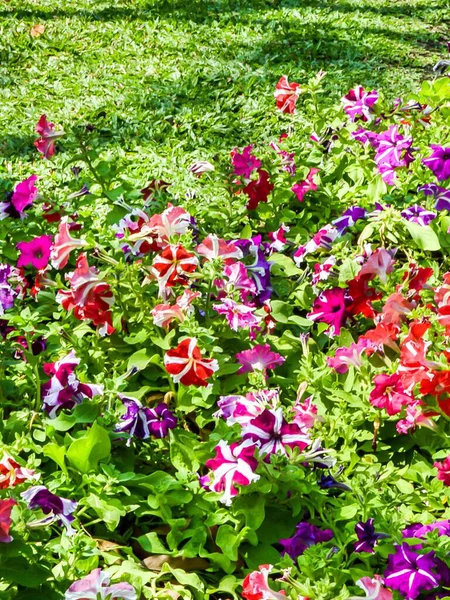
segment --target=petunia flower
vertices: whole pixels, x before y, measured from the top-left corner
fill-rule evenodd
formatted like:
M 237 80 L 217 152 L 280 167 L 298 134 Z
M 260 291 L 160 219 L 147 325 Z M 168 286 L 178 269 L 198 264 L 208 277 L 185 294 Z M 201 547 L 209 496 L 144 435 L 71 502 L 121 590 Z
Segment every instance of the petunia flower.
M 47 159 L 51 158 L 55 153 L 55 145 L 56 139 L 64 135 L 64 131 L 54 131 L 54 124 L 48 121 L 46 115 L 42 114 L 36 126 L 35 130 L 41 137 L 33 142 L 38 151 Z
M 423 208 L 416 204 L 402 211 L 401 212 L 401 216 L 407 220 L 418 224 L 422 226 L 428 226 L 431 221 L 435 219 L 437 215 L 433 212 Z
M 299 182 L 293 185 L 291 189 L 295 194 L 299 202 L 303 202 L 306 193 L 310 191 L 314 191 L 318 189 L 318 187 L 314 180 L 314 176 L 321 171 L 317 168 L 310 168 L 306 179 Z
M 154 258 L 151 271 L 154 276 L 157 280 L 161 297 L 166 298 L 170 292 L 170 288 L 176 285 L 181 285 L 185 286 L 189 283 L 188 276 L 195 271 L 198 265 L 198 259 L 194 254 L 187 251 L 180 243 L 176 245 L 167 245 L 162 252 Z
M 296 527 L 296 533 L 290 538 L 280 539 L 279 542 L 283 548 L 282 555 L 287 554 L 295 561 L 306 549 L 316 544 L 330 541 L 333 537 L 333 532 L 329 529 L 321 530 L 316 526 L 307 522 L 300 522 Z
M 50 380 L 42 385 L 41 389 L 43 404 L 43 408 L 48 414 L 51 419 L 55 418 L 58 412 L 63 409 L 72 409 L 85 398 L 91 399 L 97 395 L 103 395 L 103 385 L 81 383 L 75 375 L 75 370 L 81 360 L 75 356 L 73 349 L 69 354 L 54 363 L 48 363 L 44 365 L 44 370 L 47 375 L 52 376 Z
M 357 277 L 359 278 L 365 275 L 377 275 L 384 284 L 387 282 L 387 275 L 393 271 L 395 260 L 393 259 L 392 252 L 387 251 L 385 248 L 379 248 L 373 253 L 372 253 L 359 272 Z
M 281 252 L 286 248 L 287 242 L 285 235 L 287 233 L 290 231 L 290 228 L 282 223 L 278 229 L 278 230 L 268 233 L 268 236 L 271 242 L 270 247 L 269 246 L 271 252 Z
M 336 350 L 334 357 L 327 357 L 327 363 L 329 367 L 334 369 L 338 373 L 342 374 L 347 372 L 350 365 L 356 368 L 360 368 L 363 364 L 362 359 L 362 355 L 370 346 L 370 342 L 364 338 L 359 338 L 358 342 L 350 344 L 348 347 L 341 347 Z
M 418 427 L 423 426 L 433 430 L 436 429 L 436 423 L 432 420 L 431 415 L 424 414 L 422 410 L 422 404 L 420 401 L 416 401 L 406 406 L 406 414 L 404 419 L 399 420 L 396 424 L 396 429 L 399 434 L 408 434 L 411 430 L 413 431 Z
M 286 600 L 286 595 L 285 591 L 277 592 L 270 588 L 268 576 L 273 568 L 273 566 L 268 564 L 258 566 L 258 570 L 252 572 L 246 576 L 242 583 L 242 597 L 246 600 Z
M 254 392 L 250 392 L 243 396 L 237 395 L 221 396 L 217 402 L 219 409 L 213 416 L 224 418 L 229 426 L 238 423 L 243 426 L 249 423 L 251 419 L 258 416 L 267 408 L 276 408 L 279 402 L 279 395 L 278 390 L 261 390 Z
M 263 169 L 258 169 L 257 172 L 258 178 L 253 179 L 242 188 L 242 192 L 246 194 L 249 198 L 246 207 L 249 210 L 255 210 L 260 202 L 267 203 L 270 192 L 274 189 L 274 185 L 270 182 L 269 173 Z
M 273 369 L 284 362 L 286 360 L 280 354 L 273 352 L 268 344 L 257 345 L 250 349 L 241 352 L 235 355 L 238 361 L 242 365 L 238 372 L 239 374 L 257 371 L 262 371 L 265 373 L 267 369 Z
M 52 239 L 50 235 L 43 235 L 28 242 L 18 242 L 17 247 L 21 253 L 17 262 L 17 267 L 22 267 L 31 266 L 38 270 L 42 270 L 46 268 L 49 262 L 51 249 Z
M 131 584 L 124 582 L 117 583 L 110 585 L 110 575 L 98 568 L 91 571 L 89 575 L 71 584 L 71 585 L 65 593 L 64 600 L 137 600 L 137 594 Z
M 245 328 L 257 326 L 260 322 L 261 318 L 254 315 L 255 307 L 239 304 L 233 300 L 226 297 L 220 304 L 216 304 L 212 307 L 217 313 L 226 317 L 229 327 L 234 331 Z
M 232 162 L 234 169 L 234 175 L 243 177 L 245 179 L 250 179 L 253 171 L 260 168 L 262 164 L 252 153 L 253 145 L 247 145 L 240 154 L 236 147 L 231 153 Z
M 398 590 L 406 600 L 415 600 L 424 591 L 431 590 L 439 585 L 440 575 L 435 572 L 438 565 L 433 551 L 423 554 L 419 554 L 420 546 L 410 546 L 405 543 L 395 546 L 395 553 L 388 556 L 388 564 L 384 574 L 384 583 L 395 590 Z
M 43 518 L 28 524 L 30 526 L 34 527 L 46 525 L 56 522 L 58 524 L 65 527 L 68 535 L 72 535 L 76 533 L 71 524 L 74 519 L 73 513 L 78 506 L 77 502 L 72 501 L 58 496 L 49 491 L 44 485 L 34 486 L 21 493 L 21 497 L 28 503 L 28 508 L 31 510 L 38 508 L 47 516 Z
M 63 217 L 58 228 L 58 232 L 55 237 L 51 250 L 50 258 L 53 268 L 58 269 L 64 268 L 68 262 L 70 254 L 74 249 L 82 248 L 88 245 L 85 240 L 73 238 L 70 234 L 70 230 L 71 226 L 68 222 L 68 217 Z
M 306 432 L 301 429 L 297 423 L 287 423 L 283 415 L 282 407 L 275 409 L 266 409 L 256 417 L 252 419 L 242 427 L 242 435 L 243 439 L 250 439 L 258 445 L 258 452 L 262 455 L 266 455 L 265 461 L 269 463 L 271 454 L 279 454 L 287 456 L 286 448 L 299 448 L 300 451 L 304 450 L 310 443 L 310 439 Z
M 450 486 L 450 454 L 441 462 L 436 461 L 432 465 L 438 470 L 437 479 L 443 482 L 445 486 Z
M 409 526 L 402 531 L 402 536 L 406 538 L 416 537 L 417 538 L 421 538 L 425 537 L 430 531 L 438 530 L 440 536 L 443 535 L 450 537 L 450 520 L 444 520 L 442 521 L 437 521 L 433 523 L 425 525 L 418 523 Z
M 418 191 L 422 191 L 425 195 L 434 197 L 435 202 L 435 209 L 439 211 L 442 210 L 450 210 L 450 190 L 439 186 L 433 183 L 424 185 L 418 188 Z
M 257 445 L 250 440 L 245 440 L 240 443 L 233 443 L 229 446 L 227 441 L 221 440 L 215 449 L 216 456 L 206 462 L 206 467 L 211 470 L 211 474 L 201 479 L 202 486 L 217 493 L 223 493 L 219 501 L 229 507 L 232 502 L 232 498 L 238 494 L 238 489 L 236 485 L 247 486 L 261 477 L 254 472 L 259 461 L 253 456 Z
M 356 582 L 356 585 L 362 589 L 367 595 L 363 597 L 359 596 L 353 596 L 347 600 L 392 600 L 393 597 L 392 592 L 383 586 L 383 578 L 379 575 L 374 575 L 373 578 L 368 576 L 362 578 Z
M 270 298 L 272 291 L 270 270 L 271 271 L 272 262 L 267 261 L 266 254 L 268 244 L 262 243 L 260 234 L 250 239 L 240 240 L 235 242 L 243 251 L 245 257 L 253 257 L 253 262 L 245 265 L 247 273 L 253 280 L 256 286 L 256 291 L 257 301 L 261 304 Z
M 399 374 L 395 373 L 391 375 L 383 374 L 377 375 L 373 380 L 375 385 L 374 389 L 370 392 L 369 400 L 372 405 L 377 408 L 384 408 L 390 416 L 397 414 L 402 411 L 402 406 L 412 403 L 414 399 L 410 394 L 406 393 L 401 382 L 401 378 Z
M 430 146 L 433 152 L 429 157 L 422 159 L 422 163 L 431 170 L 438 180 L 439 181 L 444 181 L 450 178 L 450 148 L 432 144 Z
M 0 202 L 0 220 L 10 216 L 10 217 L 23 219 L 25 218 L 25 210 L 31 206 L 38 195 L 38 191 L 35 184 L 38 178 L 35 174 L 16 185 L 13 192 L 9 194 L 5 202 Z
M 130 437 L 127 441 L 127 445 L 131 445 L 131 440 L 133 436 L 142 439 L 146 439 L 151 436 L 158 438 L 163 438 L 167 436 L 169 429 L 175 428 L 177 424 L 177 419 L 164 403 L 159 403 L 155 408 L 145 407 L 136 399 L 119 393 L 120 398 L 127 411 L 121 418 L 121 422 L 116 425 L 115 431 L 129 433 Z
M 10 529 L 12 522 L 11 513 L 12 507 L 18 503 L 13 499 L 9 498 L 0 500 L 0 543 L 10 543 L 13 539 L 10 533 Z
M 203 241 L 203 242 L 196 247 L 196 252 L 208 260 L 211 260 L 221 258 L 227 265 L 235 261 L 231 259 L 239 259 L 243 257 L 242 252 L 233 242 L 224 240 L 218 237 L 214 234 L 209 234 Z
M 4 450 L 0 463 L 0 489 L 12 488 L 27 481 L 39 480 L 41 474 L 37 474 L 32 470 L 22 467 Z
M 213 165 L 208 161 L 204 160 L 200 160 L 195 162 L 189 167 L 189 171 L 194 175 L 200 178 L 202 174 L 206 172 L 214 171 L 215 169 Z
M 360 118 L 364 121 L 373 121 L 375 117 L 373 109 L 374 104 L 378 101 L 378 93 L 375 89 L 370 92 L 365 91 L 361 85 L 357 85 L 347 93 L 341 100 L 342 101 L 344 110 L 350 118 L 351 122 Z
M 373 553 L 378 540 L 385 537 L 388 537 L 387 534 L 380 533 L 376 533 L 374 527 L 374 519 L 370 518 L 365 522 L 360 522 L 355 525 L 355 532 L 359 541 L 353 543 L 355 552 L 362 552 Z
M 197 386 L 208 386 L 207 380 L 219 367 L 218 360 L 202 358 L 201 350 L 197 345 L 197 338 L 188 338 L 179 343 L 177 347 L 166 352 L 164 359 L 164 364 L 167 371 L 172 377 L 175 383 L 181 383 L 187 386 L 192 385 Z
M 330 326 L 326 331 L 327 335 L 334 336 L 339 335 L 342 326 L 345 324 L 348 317 L 347 306 L 351 303 L 351 299 L 343 288 L 332 288 L 321 293 L 314 301 L 312 311 L 306 316 L 311 320 L 326 323 Z
M 351 227 L 359 220 L 366 218 L 367 214 L 366 210 L 358 206 L 354 206 L 346 210 L 339 218 L 332 221 L 332 225 L 334 225 L 338 231 L 340 235 L 343 235 L 346 231 L 347 228 Z
M 331 250 L 333 243 L 340 235 L 337 229 L 332 225 L 327 225 L 321 229 L 304 245 L 299 247 L 293 256 L 293 258 L 295 263 L 299 268 L 307 255 L 315 252 L 320 249 Z
M 14 303 L 17 293 L 9 282 L 9 278 L 13 273 L 13 269 L 7 264 L 0 264 L 0 316 L 4 315 L 5 310 L 7 310 L 13 307 Z
M 191 305 L 195 299 L 201 296 L 201 292 L 193 292 L 190 290 L 184 290 L 183 294 L 177 297 L 175 304 L 159 304 L 154 307 L 151 312 L 154 324 L 159 327 L 168 328 L 174 319 L 178 320 L 180 323 L 184 322 L 186 316 L 193 313 L 195 309 Z
M 303 91 L 298 83 L 289 83 L 287 76 L 283 75 L 276 85 L 274 95 L 276 102 L 276 109 L 283 113 L 296 114 L 296 103 L 298 98 Z

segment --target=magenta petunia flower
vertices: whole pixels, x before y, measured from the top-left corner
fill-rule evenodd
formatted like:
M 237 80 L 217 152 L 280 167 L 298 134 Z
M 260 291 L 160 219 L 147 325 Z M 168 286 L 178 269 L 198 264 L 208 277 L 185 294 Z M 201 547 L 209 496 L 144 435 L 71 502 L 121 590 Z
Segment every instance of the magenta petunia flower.
M 329 367 L 334 369 L 338 373 L 342 374 L 347 372 L 350 365 L 359 368 L 362 366 L 362 354 L 368 351 L 371 345 L 369 341 L 362 337 L 356 342 L 347 347 L 341 347 L 336 350 L 334 357 L 327 357 L 327 363 Z
M 422 163 L 432 171 L 439 181 L 443 181 L 450 178 L 450 148 L 432 144 L 430 146 L 433 151 L 429 157 L 422 159 Z
M 422 591 L 431 590 L 439 585 L 440 575 L 436 573 L 438 564 L 433 551 L 423 554 L 419 554 L 420 546 L 411 546 L 404 543 L 400 546 L 396 544 L 395 549 L 395 554 L 389 555 L 387 568 L 384 574 L 384 581 L 386 585 L 400 592 L 402 596 L 408 600 L 415 600 L 420 595 Z
M 0 202 L 0 220 L 9 217 L 24 219 L 25 215 L 25 209 L 30 207 L 39 194 L 35 183 L 37 180 L 37 175 L 33 175 L 16 185 L 13 192 L 8 195 L 5 202 Z
M 317 190 L 318 187 L 314 180 L 314 176 L 320 171 L 316 168 L 311 168 L 308 173 L 306 180 L 303 180 L 298 183 L 294 184 L 291 189 L 295 194 L 299 202 L 302 202 L 307 192 Z
M 392 416 L 401 412 L 403 406 L 411 403 L 415 400 L 411 395 L 407 394 L 404 389 L 402 384 L 400 375 L 396 373 L 391 375 L 383 374 L 377 375 L 373 381 L 375 385 L 369 396 L 369 400 L 373 407 L 384 408 L 388 414 Z
M 347 307 L 351 302 L 351 298 L 347 295 L 347 290 L 340 288 L 332 288 L 321 293 L 315 300 L 313 306 L 313 310 L 308 315 L 309 319 L 329 324 L 326 334 L 332 336 L 339 335 L 341 328 L 345 323 L 348 316 Z
M 378 93 L 375 89 L 370 92 L 365 91 L 361 85 L 358 85 L 347 93 L 342 99 L 343 106 L 344 110 L 350 118 L 351 122 L 360 118 L 365 121 L 372 121 L 375 117 L 373 109 L 374 104 L 378 101 Z
M 20 267 L 32 266 L 38 270 L 42 270 L 46 268 L 50 259 L 52 240 L 51 236 L 47 235 L 43 235 L 28 242 L 19 242 L 16 247 L 20 250 L 21 254 L 16 265 Z
M 248 350 L 243 351 L 235 355 L 238 361 L 242 365 L 237 374 L 239 374 L 261 370 L 265 372 L 268 369 L 273 369 L 284 362 L 286 360 L 280 354 L 273 352 L 268 344 L 258 345 Z
M 261 318 L 254 315 L 255 307 L 239 304 L 233 300 L 226 298 L 221 302 L 223 303 L 213 305 L 213 308 L 217 313 L 226 317 L 229 327 L 234 331 L 248 327 L 254 327 L 259 325 Z
M 243 150 L 240 154 L 236 147 L 232 152 L 232 163 L 234 167 L 234 174 L 237 176 L 241 176 L 246 179 L 250 179 L 253 170 L 258 169 L 262 165 L 261 161 L 256 158 L 252 153 L 253 146 L 248 144 Z
M 36 126 L 35 131 L 41 136 L 40 139 L 35 140 L 34 144 L 37 150 L 47 159 L 54 155 L 55 151 L 55 143 L 56 139 L 64 135 L 64 131 L 54 131 L 54 123 L 49 122 L 45 114 L 42 114 Z

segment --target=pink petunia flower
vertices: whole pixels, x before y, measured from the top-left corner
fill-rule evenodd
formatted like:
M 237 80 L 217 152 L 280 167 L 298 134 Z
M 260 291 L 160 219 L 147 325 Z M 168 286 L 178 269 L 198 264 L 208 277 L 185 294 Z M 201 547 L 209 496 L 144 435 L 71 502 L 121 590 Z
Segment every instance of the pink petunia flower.
M 242 153 L 239 153 L 237 148 L 234 148 L 231 153 L 232 163 L 234 167 L 234 175 L 241 176 L 245 179 L 250 179 L 252 172 L 257 169 L 262 165 L 261 161 L 256 158 L 252 153 L 253 146 L 248 144 L 242 151 Z
M 17 263 L 18 267 L 32 266 L 38 270 L 42 270 L 46 268 L 49 262 L 50 258 L 52 239 L 50 235 L 43 235 L 28 242 L 18 242 L 17 247 L 21 253 Z
M 366 350 L 371 348 L 371 343 L 365 338 L 361 337 L 357 343 L 353 343 L 347 347 L 341 347 L 336 350 L 334 357 L 327 357 L 327 362 L 328 366 L 334 369 L 338 373 L 346 373 L 348 370 L 350 365 L 359 368 L 363 365 L 361 359 L 362 355 Z
M 173 320 L 175 319 L 182 323 L 188 314 L 192 314 L 194 309 L 191 305 L 195 299 L 201 296 L 201 292 L 193 292 L 190 290 L 185 290 L 182 295 L 178 296 L 175 305 L 165 304 L 157 304 L 151 312 L 154 324 L 159 327 L 168 328 Z
M 89 575 L 73 583 L 65 593 L 64 600 L 136 600 L 137 596 L 136 592 L 132 586 L 128 583 L 122 582 L 110 585 L 110 576 L 99 568 L 91 571 Z
M 279 228 L 279 229 L 273 232 L 269 232 L 268 236 L 271 242 L 269 248 L 271 252 L 281 252 L 285 249 L 287 242 L 285 235 L 287 233 L 290 231 L 290 228 L 282 223 Z
M 68 222 L 68 217 L 63 217 L 59 225 L 51 251 L 50 257 L 53 268 L 58 269 L 58 270 L 64 268 L 68 262 L 70 254 L 74 249 L 86 247 L 88 245 L 85 240 L 73 238 L 70 234 L 70 230 L 71 226 Z
M 375 117 L 373 109 L 374 104 L 378 101 L 378 93 L 375 89 L 370 92 L 365 91 L 362 86 L 358 85 L 347 93 L 342 99 L 344 110 L 350 118 L 351 122 L 360 118 L 364 121 L 372 121 Z
M 230 328 L 234 331 L 248 327 L 254 327 L 259 325 L 261 318 L 254 315 L 255 307 L 239 304 L 233 300 L 226 297 L 222 302 L 223 303 L 213 305 L 213 308 L 218 314 L 225 315 Z
M 384 284 L 387 282 L 387 274 L 393 271 L 395 261 L 392 256 L 392 253 L 388 252 L 385 248 L 380 248 L 370 255 L 370 256 L 359 272 L 357 277 L 359 278 L 365 275 L 377 275 Z
M 368 577 L 364 577 L 357 581 L 356 585 L 362 589 L 367 595 L 363 597 L 359 596 L 353 596 L 348 600 L 392 600 L 393 596 L 390 590 L 383 586 L 383 577 L 379 575 L 374 575 L 373 578 Z
M 274 95 L 276 102 L 276 109 L 283 113 L 296 114 L 296 102 L 302 91 L 299 84 L 294 82 L 289 84 L 287 76 L 282 76 L 276 85 Z
M 450 455 L 445 458 L 443 462 L 434 462 L 433 466 L 438 469 L 437 479 L 443 482 L 445 486 L 450 486 Z
M 314 176 L 320 171 L 318 168 L 311 168 L 305 180 L 300 181 L 300 182 L 293 185 L 291 189 L 296 195 L 299 202 L 303 202 L 306 193 L 310 191 L 314 191 L 318 189 L 318 187 L 314 180 Z
M 406 393 L 401 382 L 401 377 L 396 373 L 391 375 L 379 374 L 374 379 L 375 388 L 371 391 L 369 398 L 371 405 L 380 409 L 384 408 L 390 416 L 397 414 L 402 410 L 402 406 L 410 404 L 414 402 L 414 398 L 410 395 Z
M 197 253 L 209 260 L 220 258 L 227 263 L 234 262 L 232 259 L 240 259 L 243 255 L 241 249 L 235 246 L 233 242 L 224 240 L 218 237 L 214 234 L 209 234 L 196 248 Z
M 254 472 L 258 464 L 258 460 L 253 456 L 257 445 L 250 440 L 245 440 L 239 444 L 235 443 L 230 445 L 222 439 L 215 448 L 216 456 L 206 462 L 206 466 L 212 471 L 211 475 L 200 479 L 203 486 L 217 493 L 223 493 L 219 501 L 229 507 L 232 502 L 232 498 L 238 494 L 238 489 L 236 485 L 246 486 L 253 482 L 258 480 L 260 476 Z
M 332 288 L 321 293 L 315 300 L 313 306 L 313 310 L 307 315 L 310 320 L 326 323 L 330 326 L 326 331 L 327 335 L 332 336 L 339 335 L 341 328 L 345 323 L 348 317 L 347 306 L 351 303 L 351 299 L 343 288 Z
M 268 577 L 274 565 L 265 564 L 259 566 L 257 571 L 254 571 L 247 575 L 242 584 L 242 597 L 246 600 L 286 600 L 286 594 L 284 591 L 276 592 L 270 588 Z
M 397 432 L 401 434 L 407 434 L 410 430 L 414 431 L 418 427 L 425 426 L 432 430 L 436 429 L 436 423 L 428 416 L 423 413 L 421 407 L 422 406 L 420 400 L 406 406 L 406 417 L 398 421 L 396 425 Z
M 38 190 L 35 184 L 38 179 L 36 175 L 33 175 L 16 185 L 13 192 L 9 194 L 6 202 L 0 202 L 0 220 L 9 217 L 24 219 L 26 215 L 24 211 L 28 208 L 33 205 L 34 200 L 38 197 Z
M 56 139 L 64 135 L 64 131 L 54 131 L 54 124 L 48 121 L 46 116 L 44 113 L 40 118 L 36 126 L 35 131 L 41 136 L 40 139 L 35 140 L 34 144 L 38 151 L 47 159 L 51 158 L 55 153 L 55 145 Z
M 243 351 L 237 354 L 236 355 L 237 360 L 242 365 L 238 372 L 238 374 L 246 373 L 256 371 L 262 371 L 265 373 L 267 369 L 273 369 L 284 362 L 286 360 L 280 354 L 273 352 L 268 344 L 258 345 L 248 350 Z
M 10 543 L 13 539 L 9 532 L 12 523 L 11 512 L 13 506 L 18 503 L 13 499 L 10 498 L 5 500 L 0 500 L 0 543 Z

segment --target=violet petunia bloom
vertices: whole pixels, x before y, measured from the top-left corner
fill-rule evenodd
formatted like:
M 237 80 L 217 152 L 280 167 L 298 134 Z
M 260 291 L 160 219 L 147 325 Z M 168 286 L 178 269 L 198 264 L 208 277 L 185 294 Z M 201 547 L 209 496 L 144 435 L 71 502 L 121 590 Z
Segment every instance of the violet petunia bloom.
M 433 212 L 419 206 L 416 204 L 402 211 L 401 212 L 401 216 L 407 220 L 418 224 L 422 226 L 428 226 L 431 221 L 435 219 L 437 215 Z
M 434 551 L 423 554 L 418 553 L 422 546 L 410 546 L 403 542 L 402 545 L 395 545 L 395 554 L 388 555 L 388 564 L 384 576 L 384 584 L 400 592 L 406 600 L 415 600 L 424 591 L 431 590 L 439 585 L 440 575 L 435 572 L 438 564 Z
M 280 539 L 279 543 L 283 546 L 282 555 L 287 554 L 294 560 L 304 552 L 308 548 L 318 543 L 327 542 L 333 538 L 333 532 L 329 529 L 322 530 L 312 524 L 306 522 L 302 522 L 297 525 L 295 534 L 290 538 Z
M 12 268 L 7 264 L 0 264 L 0 317 L 4 314 L 5 310 L 7 310 L 13 307 L 15 298 L 17 294 L 9 283 L 8 279 L 11 274 L 12 276 Z
M 35 527 L 47 525 L 51 524 L 55 522 L 59 525 L 65 527 L 68 535 L 73 535 L 75 532 L 71 524 L 74 520 L 73 513 L 77 507 L 78 503 L 68 499 L 60 497 L 52 493 L 44 485 L 39 485 L 32 487 L 21 493 L 21 497 L 28 503 L 28 508 L 31 510 L 38 508 L 47 516 L 34 522 L 28 523 L 28 526 Z
M 253 145 L 248 145 L 242 150 L 242 154 L 238 152 L 236 147 L 232 152 L 232 163 L 234 167 L 234 171 L 233 171 L 236 176 L 241 176 L 245 179 L 250 179 L 252 172 L 257 169 L 262 165 L 261 161 L 256 158 L 252 153 Z
M 424 185 L 418 188 L 418 191 L 422 191 L 425 195 L 434 197 L 435 202 L 435 209 L 439 211 L 442 210 L 450 210 L 450 190 L 437 185 L 433 183 Z
M 341 100 L 342 101 L 344 110 L 352 122 L 360 118 L 364 121 L 372 121 L 375 117 L 373 109 L 374 104 L 378 101 L 378 93 L 375 89 L 370 92 L 365 91 L 361 85 L 358 85 L 347 93 Z
M 48 414 L 51 419 L 55 418 L 58 412 L 62 409 L 72 409 L 85 398 L 92 399 L 94 396 L 103 394 L 103 386 L 99 385 L 82 383 L 78 379 L 75 374 L 75 370 L 81 361 L 76 356 L 73 349 L 67 356 L 54 363 L 48 363 L 44 365 L 44 370 L 47 375 L 51 376 L 51 380 L 41 385 L 43 404 L 43 408 Z
M 317 483 L 320 488 L 324 490 L 333 489 L 340 489 L 344 491 L 351 491 L 351 488 L 347 485 L 343 483 L 338 481 L 331 475 L 321 475 L 321 476 Z
M 233 300 L 226 297 L 221 303 L 213 305 L 213 308 L 217 313 L 226 317 L 229 327 L 234 331 L 248 327 L 252 328 L 260 324 L 261 318 L 254 315 L 255 307 L 253 306 L 248 306 L 244 304 L 239 304 Z
M 342 216 L 332 222 L 338 231 L 339 235 L 343 235 L 346 231 L 347 228 L 352 226 L 359 220 L 366 218 L 367 212 L 366 210 L 358 206 L 354 206 L 346 210 L 342 215 Z
M 351 303 L 351 299 L 348 295 L 347 291 L 341 288 L 333 288 L 323 292 L 315 299 L 312 311 L 306 316 L 311 320 L 327 323 L 329 326 L 325 333 L 332 337 L 339 334 L 342 326 L 344 326 L 348 316 L 347 310 L 347 306 Z
M 355 552 L 362 552 L 373 553 L 375 545 L 377 544 L 378 540 L 387 537 L 387 534 L 380 533 L 376 533 L 374 527 L 374 519 L 370 518 L 365 522 L 360 522 L 355 525 L 355 532 L 359 541 L 353 543 Z
M 16 246 L 21 253 L 17 263 L 17 267 L 22 267 L 31 266 L 38 270 L 42 270 L 46 268 L 49 262 L 51 249 L 52 239 L 50 235 L 43 235 L 28 242 L 19 242 Z
M 245 265 L 248 274 L 253 280 L 256 286 L 256 291 L 257 299 L 261 304 L 270 298 L 272 291 L 270 276 L 270 271 L 272 263 L 267 261 L 266 254 L 269 250 L 270 244 L 262 243 L 262 235 L 257 235 L 250 239 L 236 240 L 234 244 L 241 249 L 245 257 L 253 257 L 255 262 Z
M 238 374 L 246 373 L 256 371 L 262 371 L 265 373 L 267 369 L 272 369 L 281 364 L 286 360 L 280 354 L 273 352 L 268 344 L 263 345 L 257 345 L 250 349 L 241 352 L 235 355 L 238 361 L 242 365 L 238 372 Z
M 421 523 L 417 523 L 409 526 L 402 531 L 403 537 L 408 538 L 412 537 L 419 538 L 425 537 L 430 531 L 438 530 L 440 536 L 442 535 L 450 537 L 450 520 L 442 520 L 444 521 L 439 521 L 426 525 L 422 525 Z
M 320 249 L 331 250 L 333 243 L 340 235 L 337 229 L 332 225 L 328 224 L 317 232 L 305 245 L 299 247 L 293 256 L 294 261 L 297 267 L 300 267 L 306 255 L 313 253 Z
M 30 207 L 39 194 L 35 183 L 38 179 L 36 175 L 33 175 L 15 186 L 14 191 L 8 194 L 6 202 L 0 202 L 0 220 L 10 216 L 10 217 L 23 219 L 25 216 L 25 209 Z
M 127 445 L 130 446 L 133 436 L 141 439 L 146 439 L 152 436 L 158 438 L 162 438 L 167 436 L 169 429 L 175 428 L 177 424 L 177 419 L 164 403 L 160 403 L 154 408 L 144 407 L 139 400 L 131 397 L 120 394 L 119 396 L 127 410 L 121 418 L 121 422 L 116 425 L 115 431 L 129 433 L 130 437 L 127 441 Z
M 287 455 L 286 448 L 299 448 L 301 452 L 310 444 L 310 437 L 300 427 L 297 423 L 287 423 L 283 416 L 282 407 L 274 410 L 266 409 L 256 417 L 250 420 L 247 424 L 242 427 L 242 436 L 244 440 L 249 439 L 258 444 L 259 453 L 266 456 L 266 462 L 270 462 L 270 454 L 276 454 Z
M 237 395 L 221 396 L 217 402 L 219 410 L 212 415 L 216 417 L 223 417 L 229 426 L 238 423 L 242 426 L 246 425 L 254 418 L 261 414 L 267 408 L 276 408 L 279 403 L 279 394 L 277 389 L 271 390 L 267 389 L 248 393 L 244 396 Z
M 110 576 L 99 568 L 91 571 L 89 575 L 73 583 L 65 593 L 64 600 L 136 600 L 137 596 L 136 592 L 132 586 L 128 583 L 122 582 L 110 585 Z
M 439 181 L 444 181 L 450 178 L 450 147 L 444 147 L 439 145 L 431 144 L 430 146 L 433 151 L 429 157 L 422 159 L 422 163 L 431 170 L 438 180 Z
M 397 125 L 391 125 L 388 129 L 377 136 L 376 142 L 376 149 L 375 162 L 379 165 L 386 163 L 393 167 L 399 167 L 406 166 L 414 160 L 410 152 L 412 141 L 411 135 L 406 137 L 399 133 Z

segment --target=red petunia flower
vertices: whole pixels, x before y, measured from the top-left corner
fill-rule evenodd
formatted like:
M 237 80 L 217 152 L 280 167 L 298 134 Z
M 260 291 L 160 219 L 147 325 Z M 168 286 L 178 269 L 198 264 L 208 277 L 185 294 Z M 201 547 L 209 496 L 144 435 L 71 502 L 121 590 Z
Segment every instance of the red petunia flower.
M 285 113 L 296 114 L 296 102 L 302 90 L 299 84 L 294 82 L 289 84 L 287 76 L 282 76 L 276 85 L 274 96 L 276 100 L 276 106 L 279 111 Z
M 208 386 L 207 380 L 219 367 L 217 360 L 203 358 L 200 350 L 197 344 L 197 338 L 187 338 L 178 344 L 177 348 L 167 351 L 164 360 L 164 364 L 167 371 L 172 376 L 175 383 L 179 382 L 187 386 L 191 385 L 198 386 Z
M 158 255 L 153 260 L 152 272 L 158 282 L 162 297 L 167 297 L 167 289 L 178 284 L 185 286 L 189 283 L 188 275 L 196 270 L 198 263 L 198 259 L 194 254 L 187 251 L 180 243 L 176 245 L 169 245 Z
M 249 200 L 246 206 L 247 210 L 255 210 L 260 202 L 267 202 L 269 194 L 273 190 L 274 186 L 270 181 L 268 172 L 263 169 L 257 169 L 258 179 L 252 180 L 243 188 L 243 192 L 249 196 Z
M 35 140 L 34 144 L 38 151 L 42 154 L 44 158 L 48 159 L 55 154 L 55 143 L 56 139 L 64 135 L 64 131 L 54 131 L 54 124 L 48 121 L 46 116 L 44 113 L 40 118 L 36 126 L 35 131 L 41 136 L 40 139 Z

